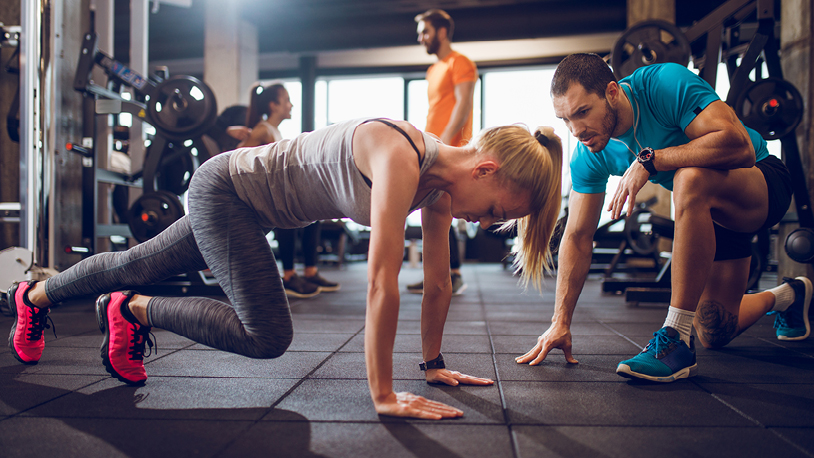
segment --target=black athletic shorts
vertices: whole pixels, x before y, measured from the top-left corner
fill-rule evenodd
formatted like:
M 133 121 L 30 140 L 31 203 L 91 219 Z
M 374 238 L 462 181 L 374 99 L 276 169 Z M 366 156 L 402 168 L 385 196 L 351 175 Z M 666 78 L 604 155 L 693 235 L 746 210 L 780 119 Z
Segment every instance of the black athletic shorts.
M 776 157 L 770 156 L 756 163 L 756 167 L 763 173 L 767 184 L 768 192 L 768 203 L 769 207 L 768 216 L 763 226 L 757 232 L 749 233 L 735 232 L 715 224 L 716 251 L 714 260 L 718 261 L 745 258 L 751 256 L 751 245 L 754 235 L 761 230 L 769 228 L 778 223 L 784 216 L 790 204 L 792 195 L 791 178 L 790 174 L 784 163 Z

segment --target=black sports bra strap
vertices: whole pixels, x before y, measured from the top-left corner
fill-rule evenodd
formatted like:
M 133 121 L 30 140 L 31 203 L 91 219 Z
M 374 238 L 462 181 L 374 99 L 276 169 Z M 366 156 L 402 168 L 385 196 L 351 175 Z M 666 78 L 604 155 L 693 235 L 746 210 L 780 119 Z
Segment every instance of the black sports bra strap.
M 385 119 L 381 118 L 375 118 L 364 121 L 363 124 L 373 121 L 381 122 L 382 123 L 393 128 L 407 139 L 410 144 L 416 153 L 418 157 L 419 162 L 419 166 L 421 166 L 423 162 L 423 159 L 419 150 L 416 145 L 408 134 L 402 129 L 398 126 Z

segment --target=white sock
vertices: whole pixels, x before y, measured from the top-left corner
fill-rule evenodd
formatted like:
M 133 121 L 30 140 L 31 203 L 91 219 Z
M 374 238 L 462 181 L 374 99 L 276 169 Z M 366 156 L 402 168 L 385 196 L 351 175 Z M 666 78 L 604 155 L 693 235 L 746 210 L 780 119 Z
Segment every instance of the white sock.
M 675 329 L 679 332 L 681 340 L 687 345 L 690 346 L 690 336 L 692 332 L 692 328 L 695 312 L 687 311 L 670 306 L 668 310 L 668 314 L 664 323 L 663 327 L 669 326 Z
M 772 293 L 775 297 L 775 304 L 771 311 L 784 311 L 795 301 L 795 293 L 793 288 L 787 283 L 782 283 L 784 284 L 768 290 L 767 291 Z

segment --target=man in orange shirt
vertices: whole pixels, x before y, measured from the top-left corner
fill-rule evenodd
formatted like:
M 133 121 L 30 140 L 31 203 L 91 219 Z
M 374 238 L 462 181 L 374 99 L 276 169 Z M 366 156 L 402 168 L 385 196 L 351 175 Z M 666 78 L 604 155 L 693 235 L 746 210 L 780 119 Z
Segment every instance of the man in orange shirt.
M 429 109 L 425 131 L 437 136 L 446 144 L 454 146 L 463 146 L 472 138 L 473 113 L 473 99 L 475 84 L 478 77 L 476 65 L 464 55 L 452 50 L 451 40 L 454 29 L 454 21 L 444 10 L 432 9 L 416 16 L 418 40 L 426 49 L 427 53 L 436 55 L 438 61 L 427 70 Z M 454 230 L 450 227 L 450 255 L 451 277 L 454 295 L 460 295 L 466 288 L 460 273 L 460 256 Z M 423 282 L 408 286 L 408 292 L 419 293 L 423 292 Z

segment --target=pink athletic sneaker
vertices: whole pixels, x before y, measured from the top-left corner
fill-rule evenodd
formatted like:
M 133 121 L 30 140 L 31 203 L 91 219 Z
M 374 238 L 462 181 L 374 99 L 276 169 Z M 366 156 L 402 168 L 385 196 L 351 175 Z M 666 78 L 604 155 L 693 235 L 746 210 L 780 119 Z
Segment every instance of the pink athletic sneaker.
M 36 364 L 41 358 L 45 344 L 43 333 L 44 329 L 51 328 L 47 321 L 53 322 L 48 315 L 50 308 L 37 308 L 28 300 L 27 293 L 34 285 L 35 281 L 13 283 L 8 292 L 8 299 L 11 312 L 14 313 L 15 319 L 9 337 L 9 345 L 15 358 L 25 364 Z
M 137 293 L 133 291 L 122 291 L 100 296 L 96 302 L 97 321 L 101 330 L 105 335 L 101 348 L 101 356 L 107 372 L 119 380 L 131 385 L 143 385 L 147 378 L 143 362 L 145 345 L 149 345 L 151 352 L 154 344 L 150 336 L 151 327 L 140 325 L 127 306 L 130 298 Z

